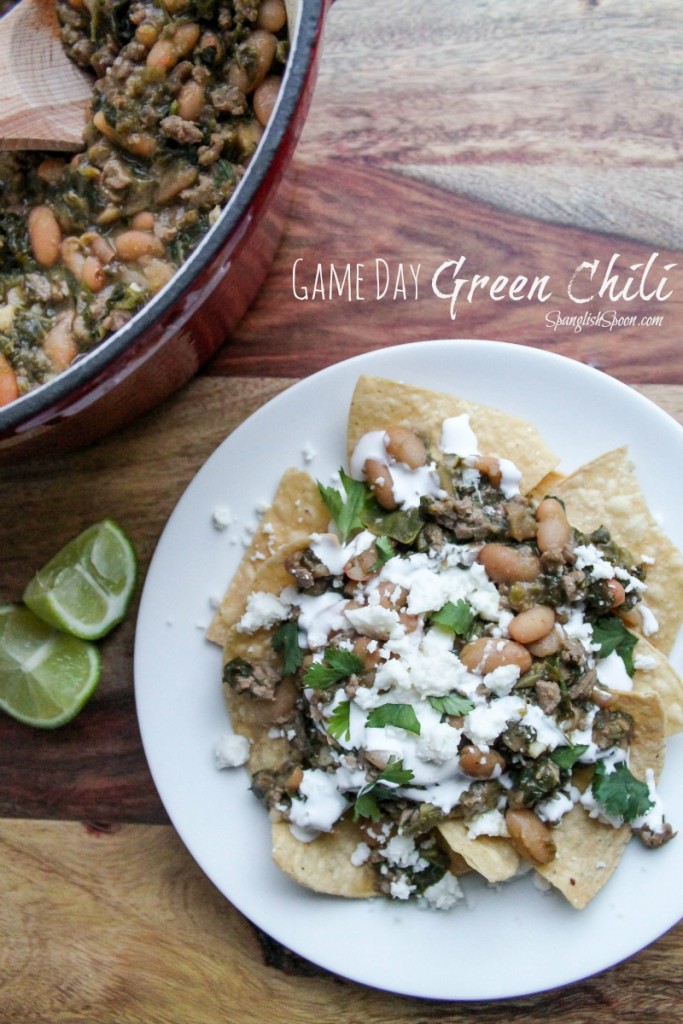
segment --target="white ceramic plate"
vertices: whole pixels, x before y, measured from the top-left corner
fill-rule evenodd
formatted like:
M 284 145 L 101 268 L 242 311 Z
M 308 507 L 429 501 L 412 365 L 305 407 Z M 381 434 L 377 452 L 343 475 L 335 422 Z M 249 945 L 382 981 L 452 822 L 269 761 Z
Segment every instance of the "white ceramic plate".
M 401 994 L 441 999 L 484 1000 L 528 994 L 576 981 L 619 962 L 660 936 L 683 916 L 683 837 L 654 852 L 631 842 L 617 872 L 586 911 L 576 912 L 558 894 L 540 892 L 529 877 L 496 889 L 465 880 L 468 904 L 447 912 L 428 911 L 392 900 L 350 901 L 311 894 L 288 880 L 271 863 L 269 827 L 264 809 L 250 791 L 245 768 L 218 772 L 212 756 L 214 741 L 229 728 L 220 687 L 221 651 L 204 640 L 203 629 L 211 618 L 211 599 L 223 592 L 244 550 L 243 541 L 260 505 L 269 502 L 284 468 L 302 466 L 325 483 L 343 462 L 347 407 L 358 375 L 365 372 L 451 392 L 533 419 L 550 445 L 562 456 L 562 469 L 570 470 L 611 448 L 628 443 L 650 505 L 674 541 L 683 549 L 683 431 L 671 418 L 634 391 L 586 365 L 531 348 L 495 342 L 457 340 L 414 343 L 352 358 L 294 385 L 258 411 L 223 442 L 188 487 L 163 532 L 147 576 L 138 619 L 135 659 L 136 703 L 144 747 L 158 791 L 172 821 L 194 858 L 223 894 L 254 923 L 284 945 L 317 964 L 350 979 Z M 683 742 L 671 740 L 662 791 L 673 827 L 683 830 Z M 236 521 L 222 532 L 211 523 L 213 510 L 228 506 Z M 680 671 L 680 650 L 673 657 Z

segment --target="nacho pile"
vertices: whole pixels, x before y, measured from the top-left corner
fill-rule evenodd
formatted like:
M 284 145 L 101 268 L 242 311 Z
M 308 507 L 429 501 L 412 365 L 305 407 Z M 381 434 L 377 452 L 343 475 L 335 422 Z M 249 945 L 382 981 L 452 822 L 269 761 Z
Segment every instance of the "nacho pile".
M 683 684 L 666 659 L 683 619 L 683 560 L 648 510 L 626 450 L 619 448 L 565 478 L 557 470 L 558 460 L 530 422 L 458 398 L 373 377 L 360 377 L 349 410 L 347 466 L 331 481 L 318 481 L 298 470 L 287 470 L 217 613 L 208 637 L 224 647 L 223 688 L 234 731 L 248 740 L 251 787 L 270 813 L 274 862 L 298 883 L 320 892 L 361 899 L 379 894 L 448 909 L 462 898 L 459 876 L 472 872 L 497 885 L 532 868 L 577 908 L 585 907 L 608 880 L 632 836 L 655 848 L 674 836 L 657 793 L 667 735 L 683 728 Z

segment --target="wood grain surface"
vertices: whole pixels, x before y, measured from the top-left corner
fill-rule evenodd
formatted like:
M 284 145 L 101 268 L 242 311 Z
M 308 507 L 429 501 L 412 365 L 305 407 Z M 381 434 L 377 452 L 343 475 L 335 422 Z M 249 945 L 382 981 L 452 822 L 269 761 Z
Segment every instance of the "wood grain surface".
M 682 67 L 683 5 L 677 0 L 434 0 L 423 6 L 404 0 L 337 0 L 328 13 L 318 87 L 296 156 L 289 223 L 266 284 L 242 323 L 204 372 L 159 409 L 90 449 L 0 468 L 0 600 L 18 600 L 30 575 L 79 529 L 106 515 L 119 519 L 132 536 L 140 557 L 141 585 L 161 531 L 178 498 L 210 453 L 243 419 L 296 379 L 359 352 L 421 339 L 451 337 L 492 338 L 541 347 L 591 364 L 642 390 L 683 424 L 683 274 Z M 103 682 L 77 720 L 54 733 L 42 733 L 0 716 L 0 1024 L 261 1024 L 471 1023 L 668 1024 L 682 1016 L 682 924 L 629 960 L 600 975 L 549 993 L 495 1003 L 447 1003 L 403 999 L 340 979 L 298 958 L 255 928 L 217 892 L 188 854 L 167 818 L 147 768 L 136 723 L 133 690 L 135 608 L 103 645 Z M 436 294 L 432 278 L 443 263 L 451 264 L 439 283 L 445 292 L 457 261 L 461 291 L 455 307 Z M 544 277 L 548 299 L 524 291 Z M 476 922 L 458 920 L 464 938 Z

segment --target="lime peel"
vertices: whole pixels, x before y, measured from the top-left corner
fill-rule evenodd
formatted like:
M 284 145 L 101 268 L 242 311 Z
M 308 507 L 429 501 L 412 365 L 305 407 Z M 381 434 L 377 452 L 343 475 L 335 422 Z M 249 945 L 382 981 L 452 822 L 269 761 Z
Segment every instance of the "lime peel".
M 95 644 L 67 634 L 48 625 L 27 608 L 19 605 L 2 605 L 0 609 L 0 708 L 22 723 L 45 729 L 56 728 L 71 720 L 82 708 L 93 693 L 100 679 L 101 663 L 99 651 Z
M 101 639 L 125 617 L 137 580 L 137 558 L 132 543 L 120 526 L 110 519 L 105 519 L 89 527 L 64 546 L 30 581 L 23 595 L 24 604 L 44 622 L 75 637 L 87 640 Z

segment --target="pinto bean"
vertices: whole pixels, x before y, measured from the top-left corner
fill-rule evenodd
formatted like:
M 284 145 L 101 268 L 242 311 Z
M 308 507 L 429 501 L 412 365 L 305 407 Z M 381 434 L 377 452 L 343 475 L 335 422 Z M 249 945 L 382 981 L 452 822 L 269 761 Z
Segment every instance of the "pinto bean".
M 107 282 L 107 278 L 101 263 L 99 259 L 92 255 L 87 255 L 83 262 L 81 277 L 82 282 L 93 292 L 101 291 Z
M 474 778 L 491 778 L 498 769 L 503 770 L 506 765 L 504 757 L 498 752 L 492 749 L 484 751 L 474 745 L 467 745 L 461 751 L 459 757 L 459 764 L 462 771 L 467 775 Z
M 519 667 L 521 673 L 528 671 L 532 663 L 532 657 L 528 650 L 521 644 L 513 640 L 489 637 L 480 637 L 464 645 L 459 655 L 460 659 L 469 671 L 484 675 L 500 667 L 511 665 L 515 665 Z
M 541 567 L 540 561 L 530 548 L 522 546 L 516 547 L 495 542 L 483 545 L 477 559 L 484 567 L 489 578 L 496 583 L 531 582 L 540 575 Z
M 606 585 L 611 601 L 611 607 L 614 608 L 621 606 L 626 601 L 626 595 L 624 586 L 615 578 L 607 580 Z
M 60 226 L 53 212 L 49 207 L 43 205 L 32 208 L 28 217 L 28 232 L 31 249 L 36 260 L 42 267 L 47 268 L 53 267 L 59 258 L 62 233 Z
M 471 463 L 472 467 L 476 469 L 490 480 L 492 487 L 499 487 L 502 480 L 502 471 L 499 460 L 494 457 L 490 456 L 477 456 Z
M 389 468 L 378 460 L 370 458 L 365 460 L 363 471 L 370 487 L 381 506 L 387 510 L 394 510 L 398 507 L 393 492 L 393 480 Z
M 64 370 L 71 364 L 78 353 L 78 349 L 72 328 L 73 328 L 74 312 L 70 311 L 60 316 L 43 338 L 42 344 L 43 350 L 53 366 L 58 371 Z
M 525 645 L 535 643 L 551 632 L 555 623 L 555 612 L 552 607 L 545 605 L 536 605 L 519 613 L 510 623 L 508 631 L 513 640 Z
M 178 97 L 178 113 L 181 118 L 188 121 L 195 121 L 199 118 L 205 102 L 205 87 L 198 82 L 190 78 L 183 85 L 180 90 Z
M 539 865 L 546 864 L 553 860 L 556 854 L 556 846 L 550 829 L 528 808 L 510 808 L 506 811 L 505 818 L 510 840 L 513 846 L 520 855 Z
M 547 634 L 535 642 L 527 644 L 527 648 L 532 655 L 537 658 L 543 658 L 552 656 L 562 649 L 564 642 L 564 632 L 560 626 L 556 624 Z
M 251 59 L 249 63 L 249 90 L 255 89 L 266 77 L 274 61 L 277 45 L 276 37 L 270 32 L 263 29 L 256 29 L 248 38 L 244 44 L 244 48 Z
M 7 405 L 19 397 L 19 390 L 16 375 L 5 356 L 0 353 L 0 407 Z
M 281 83 L 280 77 L 276 75 L 269 75 L 262 81 L 254 91 L 253 98 L 253 104 L 254 112 L 260 124 L 265 127 L 270 119 L 277 100 Z
M 571 528 L 567 520 L 559 518 L 548 518 L 539 523 L 536 539 L 539 550 L 543 553 L 547 551 L 564 548 L 569 542 L 571 538 Z
M 164 256 L 164 246 L 160 239 L 150 232 L 136 229 L 129 229 L 118 234 L 114 240 L 115 248 L 120 259 L 127 263 L 136 261 L 145 256 Z
M 538 506 L 535 513 L 536 520 L 540 523 L 549 519 L 561 519 L 566 520 L 566 512 L 560 500 L 554 497 L 549 497 L 543 499 Z
M 282 30 L 286 24 L 287 18 L 286 8 L 283 0 L 263 0 L 259 9 L 257 24 L 259 28 L 264 29 L 272 33 L 276 33 Z
M 427 456 L 425 445 L 415 432 L 407 428 L 399 426 L 393 426 L 386 429 L 384 441 L 386 452 L 396 461 L 404 464 L 410 469 L 416 469 L 425 465 Z

